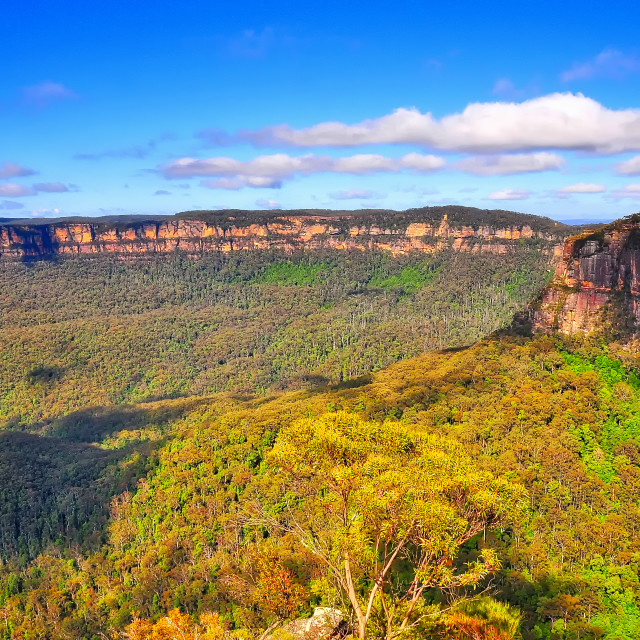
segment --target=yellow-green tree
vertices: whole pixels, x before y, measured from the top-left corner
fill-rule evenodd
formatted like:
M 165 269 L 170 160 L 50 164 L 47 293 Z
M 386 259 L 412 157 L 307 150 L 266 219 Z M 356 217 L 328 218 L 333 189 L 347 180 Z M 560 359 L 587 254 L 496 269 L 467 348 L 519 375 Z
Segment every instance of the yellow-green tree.
M 525 510 L 526 494 L 522 487 L 480 471 L 457 443 L 419 432 L 397 421 L 369 422 L 352 413 L 338 412 L 296 421 L 282 430 L 267 463 L 282 485 L 283 499 L 269 511 L 262 506 L 258 520 L 272 528 L 294 532 L 302 543 L 323 562 L 351 604 L 360 639 L 364 637 L 373 620 L 387 639 L 392 640 L 420 621 L 424 607 L 423 596 L 428 589 L 450 590 L 477 585 L 500 565 L 494 552 L 485 548 L 476 560 L 457 570 L 455 560 L 462 544 L 487 528 L 505 526 Z

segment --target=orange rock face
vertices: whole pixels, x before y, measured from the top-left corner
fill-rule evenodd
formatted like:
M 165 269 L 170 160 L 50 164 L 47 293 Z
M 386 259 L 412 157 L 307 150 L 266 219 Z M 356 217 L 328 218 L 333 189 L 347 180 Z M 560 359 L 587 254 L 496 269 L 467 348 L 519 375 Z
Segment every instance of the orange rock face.
M 209 223 L 202 220 L 173 219 L 108 226 L 104 224 L 55 222 L 50 224 L 0 225 L 0 258 L 10 259 L 54 255 L 110 253 L 127 255 L 141 253 L 165 253 L 180 250 L 194 255 L 207 251 L 227 252 L 249 250 L 274 249 L 290 252 L 302 249 L 321 249 L 352 250 L 376 249 L 399 255 L 414 251 L 431 253 L 450 248 L 456 251 L 502 253 L 509 251 L 510 242 L 522 238 L 539 238 L 547 241 L 550 258 L 560 251 L 562 236 L 533 231 L 528 225 L 498 229 L 488 226 L 451 225 L 445 214 L 439 222 L 410 220 L 403 225 L 392 219 L 387 226 L 378 219 L 375 224 L 364 224 L 351 215 L 334 216 L 292 215 L 281 214 L 259 223 L 237 224 L 234 217 L 228 216 L 222 223 Z
M 556 331 L 567 334 L 586 333 L 603 329 L 603 317 L 606 311 L 612 311 L 611 320 L 619 324 L 624 323 L 638 328 L 640 320 L 640 220 L 634 216 L 608 226 L 601 230 L 582 234 L 567 239 L 552 282 L 544 292 L 540 306 L 531 313 L 533 329 L 540 331 Z

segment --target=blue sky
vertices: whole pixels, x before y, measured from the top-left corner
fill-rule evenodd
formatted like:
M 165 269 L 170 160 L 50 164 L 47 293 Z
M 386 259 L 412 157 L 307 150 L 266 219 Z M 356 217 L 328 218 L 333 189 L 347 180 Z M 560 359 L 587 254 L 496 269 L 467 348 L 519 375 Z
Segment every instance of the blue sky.
M 640 7 L 637 2 L 444 2 L 216 2 L 24 1 L 4 4 L 0 24 L 0 51 L 5 62 L 0 85 L 0 217 L 171 213 L 193 209 L 234 208 L 404 208 L 447 203 L 518 210 L 565 220 L 608 220 L 640 210 Z

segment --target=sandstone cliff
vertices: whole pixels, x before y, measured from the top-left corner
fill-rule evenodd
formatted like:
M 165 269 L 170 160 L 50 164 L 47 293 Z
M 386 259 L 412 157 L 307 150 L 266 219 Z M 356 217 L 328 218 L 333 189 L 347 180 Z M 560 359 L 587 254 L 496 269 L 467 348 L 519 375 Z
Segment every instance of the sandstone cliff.
M 121 254 L 164 253 L 178 250 L 191 254 L 212 251 L 228 252 L 241 250 L 276 249 L 291 252 L 301 249 L 377 249 L 387 251 L 395 255 L 415 251 L 433 252 L 448 248 L 461 251 L 505 253 L 513 242 L 525 240 L 540 240 L 546 253 L 560 255 L 562 242 L 571 228 L 544 218 L 499 211 L 488 211 L 455 207 L 432 207 L 401 212 L 387 211 L 332 212 L 255 212 L 237 211 L 215 212 L 193 212 L 156 220 L 61 220 L 42 223 L 20 222 L 0 222 L 0 258 L 17 259 L 63 255 L 109 253 Z
M 565 242 L 562 258 L 556 269 L 552 283 L 544 291 L 540 304 L 531 312 L 532 328 L 538 331 L 558 331 L 566 334 L 591 332 L 596 330 L 607 331 L 636 332 L 640 325 L 640 213 L 601 228 L 570 237 Z

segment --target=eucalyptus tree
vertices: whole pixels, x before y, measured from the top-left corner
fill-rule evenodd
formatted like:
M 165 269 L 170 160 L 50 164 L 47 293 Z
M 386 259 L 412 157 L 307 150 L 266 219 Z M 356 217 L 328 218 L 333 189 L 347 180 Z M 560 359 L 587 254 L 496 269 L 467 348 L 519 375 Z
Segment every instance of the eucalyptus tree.
M 351 604 L 359 638 L 365 638 L 371 625 L 388 640 L 392 640 L 422 621 L 428 609 L 424 596 L 428 590 L 451 590 L 476 586 L 500 566 L 495 551 L 484 547 L 473 561 L 460 568 L 455 561 L 462 545 L 484 530 L 506 526 L 525 511 L 526 493 L 522 487 L 478 469 L 456 442 L 420 432 L 397 421 L 369 422 L 350 412 L 341 411 L 295 421 L 283 429 L 267 461 L 271 471 L 282 485 L 282 501 L 270 510 L 262 503 L 258 520 L 269 527 L 293 533 L 325 566 Z

